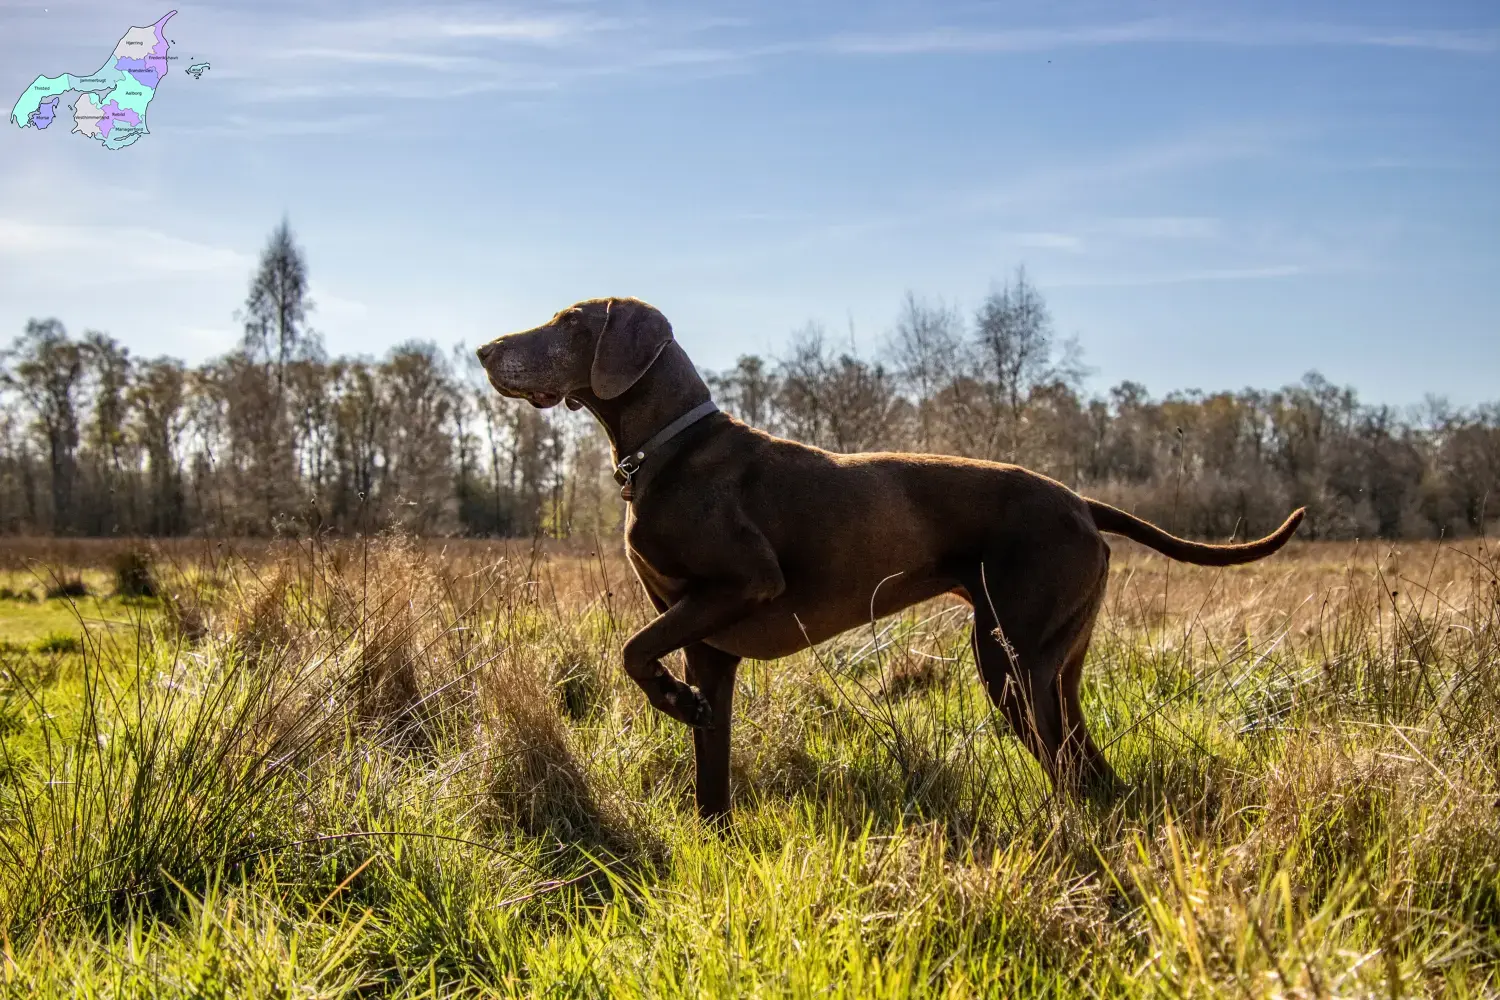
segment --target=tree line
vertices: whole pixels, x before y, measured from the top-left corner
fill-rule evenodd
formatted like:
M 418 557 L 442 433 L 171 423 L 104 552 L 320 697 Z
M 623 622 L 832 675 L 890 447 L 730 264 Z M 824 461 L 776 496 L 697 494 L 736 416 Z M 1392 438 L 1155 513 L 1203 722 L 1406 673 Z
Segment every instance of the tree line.
M 609 477 L 609 444 L 587 414 L 537 410 L 492 392 L 466 344 L 445 351 L 431 341 L 404 342 L 380 358 L 327 356 L 313 327 L 306 256 L 285 221 L 271 235 L 236 318 L 244 331 L 235 351 L 194 367 L 172 357 L 138 358 L 110 335 L 90 330 L 75 339 L 58 319 L 32 320 L 0 358 L 0 533 L 103 535 L 358 533 L 397 527 L 423 535 L 552 536 L 603 534 L 618 526 L 623 506 Z M 1368 404 L 1314 372 L 1278 391 L 1179 392 L 1155 399 L 1139 382 L 1122 382 L 1101 395 L 1088 394 L 1078 344 L 1056 336 L 1044 297 L 1021 270 L 989 293 L 972 315 L 909 295 L 876 357 L 865 358 L 814 323 L 794 333 L 781 357 L 743 356 L 728 370 L 704 373 L 720 405 L 756 426 L 835 451 L 894 450 L 940 452 L 1023 464 L 1186 534 L 1218 538 L 1267 532 L 1294 506 L 1309 506 L 1309 537 L 1462 537 L 1483 531 L 1500 517 L 1500 403 L 1461 410 L 1436 399 L 1407 410 Z

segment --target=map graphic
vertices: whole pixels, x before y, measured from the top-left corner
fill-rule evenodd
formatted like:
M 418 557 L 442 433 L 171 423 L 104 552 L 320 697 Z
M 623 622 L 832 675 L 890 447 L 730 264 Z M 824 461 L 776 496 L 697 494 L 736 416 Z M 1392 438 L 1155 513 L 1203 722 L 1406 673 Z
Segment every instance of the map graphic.
M 147 108 L 168 68 L 170 43 L 165 34 L 165 25 L 177 13 L 174 9 L 150 26 L 129 28 L 98 72 L 84 76 L 65 74 L 55 77 L 40 76 L 24 91 L 12 110 L 11 119 L 17 126 L 47 129 L 60 117 L 70 112 L 73 124 L 71 132 L 100 141 L 106 148 L 116 150 L 132 144 L 149 132 L 146 121 Z M 63 111 L 58 110 L 64 96 L 77 93 L 77 100 Z M 207 63 L 190 68 L 196 80 L 207 67 Z

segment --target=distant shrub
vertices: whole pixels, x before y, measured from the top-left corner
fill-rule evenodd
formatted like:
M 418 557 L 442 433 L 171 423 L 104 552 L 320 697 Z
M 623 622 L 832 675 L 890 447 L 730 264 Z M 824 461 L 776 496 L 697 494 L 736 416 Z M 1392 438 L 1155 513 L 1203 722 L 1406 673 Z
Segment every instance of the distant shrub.
M 949 676 L 949 660 L 929 655 L 913 656 L 908 654 L 897 662 L 891 670 L 885 693 L 892 698 L 900 698 L 921 693 L 946 683 Z
M 134 548 L 122 551 L 115 556 L 113 563 L 116 593 L 121 597 L 140 598 L 153 598 L 159 596 L 160 590 L 150 555 L 143 550 Z
M 11 600 L 21 602 L 36 602 L 36 595 L 28 588 L 14 589 L 8 587 L 0 587 L 0 600 Z
M 46 590 L 45 595 L 47 599 L 68 598 L 80 598 L 89 596 L 91 592 L 87 583 L 79 575 L 68 578 L 55 580 Z
M 36 642 L 34 648 L 38 653 L 47 654 L 66 654 L 78 652 L 81 648 L 81 643 L 79 637 L 70 633 L 62 632 L 52 632 Z
M 163 594 L 163 606 L 164 618 L 170 631 L 191 645 L 207 637 L 210 629 L 209 607 L 206 599 L 196 586 L 185 586 L 180 593 Z
M 555 658 L 547 672 L 565 714 L 571 720 L 580 721 L 590 718 L 603 707 L 607 699 L 607 689 L 600 669 L 599 651 L 591 647 L 586 638 L 578 632 L 570 630 L 559 634 L 559 646 L 553 654 Z

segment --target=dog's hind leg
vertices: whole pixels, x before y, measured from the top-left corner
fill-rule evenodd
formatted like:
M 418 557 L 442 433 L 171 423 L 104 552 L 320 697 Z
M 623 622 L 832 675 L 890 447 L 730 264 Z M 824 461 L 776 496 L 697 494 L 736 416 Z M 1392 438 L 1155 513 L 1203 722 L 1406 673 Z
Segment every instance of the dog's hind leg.
M 1000 627 L 981 590 L 970 589 L 974 604 L 974 626 L 971 642 L 977 666 L 991 700 L 1003 713 L 1016 735 L 1054 780 L 1061 737 L 1061 714 L 1055 677 L 1046 677 L 1035 646 L 1020 635 L 1012 636 Z
M 1104 755 L 1093 740 L 1086 726 L 1081 703 L 1081 683 L 1083 668 L 1099 607 L 1102 603 L 1108 571 L 1101 575 L 1097 591 L 1066 655 L 1059 678 L 1062 737 L 1059 758 L 1059 771 L 1073 791 L 1092 796 L 1109 796 L 1119 788 L 1119 781 Z
M 1001 710 L 1021 740 L 1060 790 L 1074 794 L 1082 783 L 1092 786 L 1113 776 L 1086 730 L 1077 693 L 1083 660 L 1102 595 L 1102 585 L 1083 587 L 1057 586 L 1067 580 L 1044 572 L 1021 572 L 1017 566 L 997 581 L 978 571 L 965 584 L 976 614 L 972 641 L 976 661 L 990 697 Z
M 687 682 L 698 688 L 712 710 L 712 726 L 693 729 L 696 779 L 695 786 L 696 804 L 701 817 L 711 820 L 720 819 L 729 812 L 730 800 L 729 778 L 730 774 L 731 726 L 736 671 L 740 658 L 701 643 L 694 643 L 685 648 Z

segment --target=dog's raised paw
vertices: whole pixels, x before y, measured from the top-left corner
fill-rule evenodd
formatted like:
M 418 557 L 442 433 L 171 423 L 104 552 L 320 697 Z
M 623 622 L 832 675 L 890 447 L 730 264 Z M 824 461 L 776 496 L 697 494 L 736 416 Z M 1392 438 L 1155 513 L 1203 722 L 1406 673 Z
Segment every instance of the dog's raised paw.
M 714 715 L 712 707 L 708 702 L 696 689 L 688 688 L 691 696 L 685 708 L 685 723 L 695 728 L 711 728 L 714 723 Z
M 713 724 L 713 711 L 706 699 L 695 689 L 684 684 L 666 690 L 662 697 L 667 713 L 692 728 L 711 728 Z

